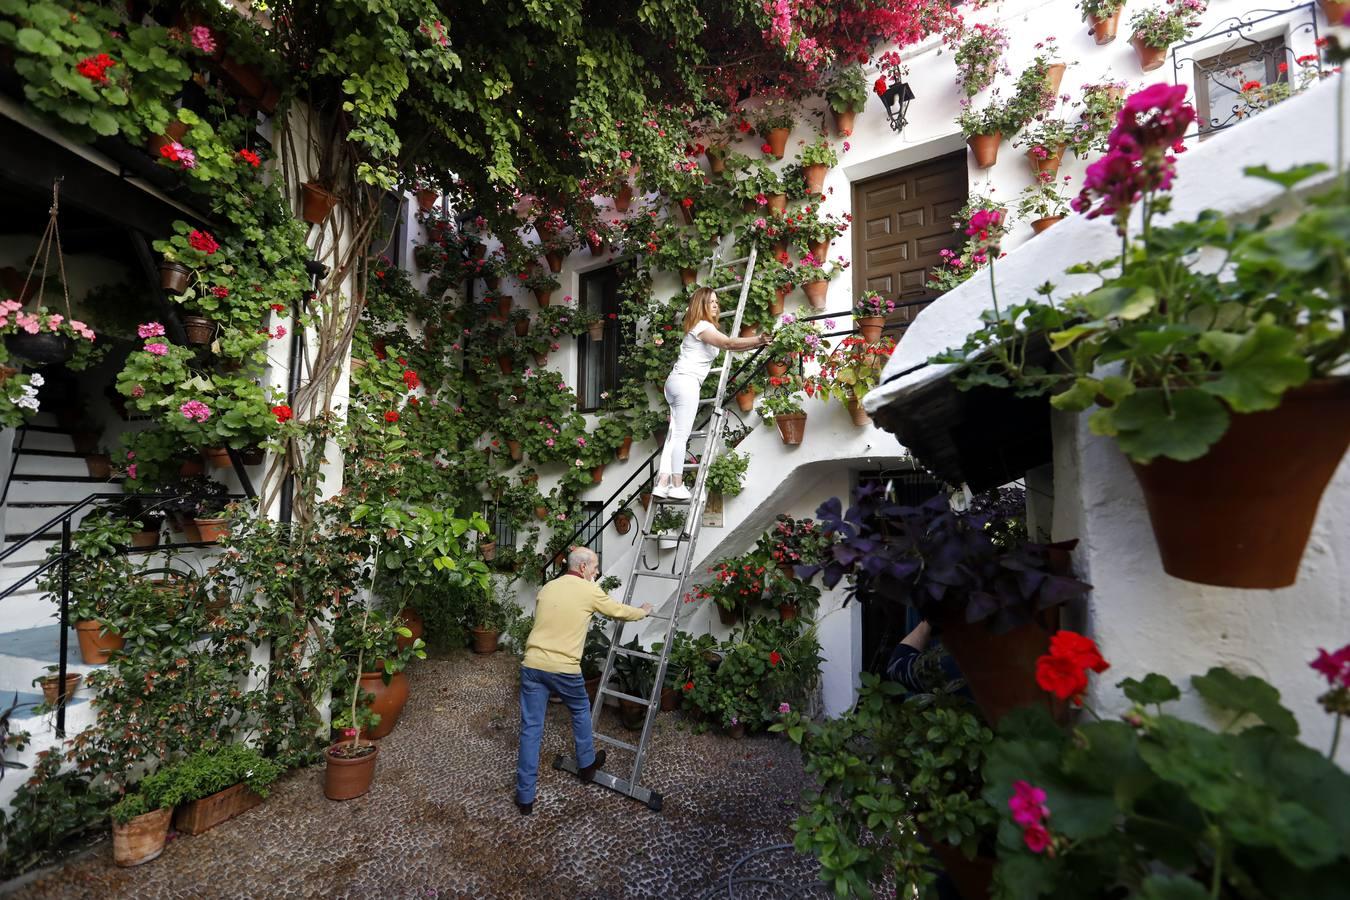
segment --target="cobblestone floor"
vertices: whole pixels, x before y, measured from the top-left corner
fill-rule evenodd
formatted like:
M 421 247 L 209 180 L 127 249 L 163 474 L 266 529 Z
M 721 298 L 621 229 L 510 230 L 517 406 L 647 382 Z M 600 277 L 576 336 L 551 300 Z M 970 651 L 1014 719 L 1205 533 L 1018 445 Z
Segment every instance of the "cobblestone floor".
M 89 854 L 19 889 L 12 896 L 28 898 L 365 898 L 662 898 L 672 900 L 727 897 L 726 872 L 745 853 L 791 841 L 790 824 L 805 780 L 795 748 L 777 737 L 753 737 L 739 742 L 717 734 L 693 735 L 679 712 L 660 714 L 644 781 L 665 795 L 661 813 L 548 766 L 555 754 L 570 749 L 570 730 L 564 708 L 550 704 L 535 815 L 521 818 L 511 801 L 518 726 L 513 658 L 502 652 L 486 658 L 466 654 L 416 663 L 411 669 L 412 695 L 396 729 L 383 743 L 374 787 L 368 795 L 342 804 L 324 799 L 321 767 L 291 773 L 276 786 L 266 803 L 202 835 L 172 840 L 159 859 L 136 869 L 117 869 L 106 841 Z M 820 895 L 813 861 L 783 849 L 754 858 L 739 873 L 777 879 L 791 888 L 748 882 L 735 887 L 738 899 Z

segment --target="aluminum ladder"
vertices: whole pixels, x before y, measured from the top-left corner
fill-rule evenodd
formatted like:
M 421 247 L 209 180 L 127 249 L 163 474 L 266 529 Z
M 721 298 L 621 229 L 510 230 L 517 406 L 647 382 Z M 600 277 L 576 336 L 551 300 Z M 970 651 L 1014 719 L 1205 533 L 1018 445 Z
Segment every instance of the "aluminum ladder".
M 642 785 L 640 780 L 660 702 L 671 646 L 677 629 L 680 600 L 690 588 L 692 565 L 707 498 L 706 483 L 709 466 L 722 453 L 727 413 L 723 404 L 732 369 L 733 351 L 727 349 L 720 354 L 720 363 L 708 372 L 719 376 L 714 397 L 699 400 L 698 412 L 711 405 L 712 413 L 705 427 L 691 432 L 690 440 L 704 440 L 697 464 L 684 463 L 682 468 L 697 470 L 690 500 L 672 500 L 653 497 L 643 515 L 637 543 L 624 584 L 623 602 L 632 606 L 634 595 L 656 595 L 657 589 L 638 589 L 639 581 L 651 579 L 675 583 L 669 615 L 655 613 L 640 621 L 665 620 L 666 626 L 659 654 L 622 647 L 623 631 L 628 622 L 614 620 L 608 653 L 592 710 L 593 737 L 597 743 L 632 753 L 633 762 L 626 778 L 602 769 L 595 772 L 593 781 L 646 804 L 654 812 L 662 808 L 662 794 Z M 650 529 L 660 508 L 668 506 L 687 506 L 683 529 L 675 545 L 677 557 L 670 573 L 642 566 L 648 546 L 659 538 Z M 600 718 L 607 696 L 647 707 L 637 745 L 599 732 Z M 730 337 L 738 336 L 756 263 L 757 249 L 752 246 L 747 256 L 723 261 L 720 250 L 714 257 L 709 271 L 709 283 L 718 269 L 745 265 L 740 278 L 723 287 L 740 287 L 735 311 L 721 313 L 720 319 L 731 318 Z M 657 662 L 651 689 L 648 697 L 635 696 L 610 687 L 617 657 L 621 655 Z M 560 755 L 554 759 L 553 768 L 576 773 L 576 759 Z

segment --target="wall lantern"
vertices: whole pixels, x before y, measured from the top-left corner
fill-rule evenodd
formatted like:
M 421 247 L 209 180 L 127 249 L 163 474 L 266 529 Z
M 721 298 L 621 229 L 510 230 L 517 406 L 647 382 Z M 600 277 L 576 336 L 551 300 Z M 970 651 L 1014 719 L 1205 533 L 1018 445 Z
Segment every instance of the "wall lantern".
M 885 106 L 888 120 L 893 130 L 898 133 L 902 131 L 907 123 L 907 113 L 910 102 L 914 99 L 914 93 L 906 82 L 898 82 L 891 84 L 881 96 L 881 100 Z

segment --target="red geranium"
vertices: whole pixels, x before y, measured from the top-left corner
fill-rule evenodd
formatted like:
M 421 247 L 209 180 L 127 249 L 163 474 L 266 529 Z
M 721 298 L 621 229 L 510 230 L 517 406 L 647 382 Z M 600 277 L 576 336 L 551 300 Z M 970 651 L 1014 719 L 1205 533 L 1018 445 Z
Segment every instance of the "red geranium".
M 772 146 L 767 142 L 762 144 L 760 149 L 762 153 L 767 154 L 772 153 Z
M 412 370 L 405 370 L 402 377 L 405 384 L 410 391 L 420 386 L 420 379 L 417 373 Z
M 104 84 L 108 83 L 107 71 L 119 64 L 106 53 L 101 53 L 96 56 L 88 57 L 82 60 L 77 64 L 76 69 L 79 74 L 99 84 Z
M 771 666 L 776 666 L 781 662 L 782 658 L 779 652 L 775 650 L 769 654 L 769 661 Z
M 686 692 L 691 692 L 694 688 L 694 684 L 692 681 L 688 681 L 684 684 L 683 689 Z
M 384 412 L 384 420 L 389 423 L 396 423 L 399 419 L 399 413 L 392 410 Z
M 1093 640 L 1077 633 L 1061 630 L 1053 636 L 1050 643 L 1050 651 L 1051 655 L 1068 659 L 1078 667 L 1100 673 L 1110 667 L 1101 655 L 1097 646 Z
M 879 77 L 874 84 L 873 88 L 876 94 L 879 96 L 883 95 L 887 89 L 887 84 L 884 77 Z
M 1263 85 L 1259 80 L 1251 80 L 1242 84 L 1241 89 L 1242 91 L 1257 90 Z
M 276 405 L 271 410 L 279 424 L 283 424 L 293 418 L 293 410 L 287 405 Z
M 241 149 L 236 154 L 239 159 L 255 168 L 259 167 L 261 163 L 261 157 L 256 153 L 247 149 Z
M 188 240 L 190 246 L 209 255 L 213 254 L 219 249 L 219 245 L 216 239 L 208 232 L 200 230 L 193 230 L 190 234 Z
M 1036 676 L 1038 686 L 1062 700 L 1067 700 L 1081 705 L 1081 698 L 1088 686 L 1087 671 L 1104 672 L 1109 666 L 1091 639 L 1073 632 L 1059 631 L 1051 639 L 1049 654 L 1041 656 L 1037 661 Z
M 694 202 L 692 198 L 686 197 L 681 200 L 681 204 L 686 210 L 692 207 Z
M 280 303 L 273 303 L 269 305 L 273 312 L 279 313 L 283 313 L 286 311 L 286 307 Z

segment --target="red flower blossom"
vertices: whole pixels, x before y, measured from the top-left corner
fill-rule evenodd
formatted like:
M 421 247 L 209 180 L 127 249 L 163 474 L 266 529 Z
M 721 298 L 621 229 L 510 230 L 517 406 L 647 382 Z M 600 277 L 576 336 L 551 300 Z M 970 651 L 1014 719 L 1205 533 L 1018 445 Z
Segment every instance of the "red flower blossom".
M 688 681 L 684 684 L 683 689 L 686 692 L 691 692 L 694 688 L 694 684 L 692 681 Z
M 752 131 L 752 125 L 746 120 L 742 119 L 737 126 L 739 132 L 744 133 L 748 133 Z
M 273 312 L 279 313 L 283 313 L 286 311 L 286 307 L 280 303 L 273 303 L 269 305 Z
M 1241 89 L 1242 91 L 1257 90 L 1263 85 L 1259 80 L 1251 80 L 1242 84 Z
M 261 157 L 256 153 L 247 149 L 241 149 L 236 154 L 237 158 L 250 165 L 255 168 L 259 167 L 261 163 Z
M 77 64 L 76 69 L 79 74 L 99 84 L 106 84 L 108 80 L 107 71 L 119 64 L 106 53 L 101 53 L 96 56 L 88 57 L 82 60 Z
M 211 292 L 215 297 L 223 299 L 229 296 L 229 291 L 226 287 L 217 285 L 211 288 Z
M 399 413 L 393 410 L 389 410 L 384 413 L 384 420 L 389 423 L 396 423 L 399 419 Z
M 405 370 L 402 377 L 405 384 L 410 391 L 420 386 L 420 379 L 417 373 L 412 370 Z
M 1029 850 L 1035 853 L 1042 853 L 1049 847 L 1051 840 L 1049 831 L 1042 825 L 1027 826 L 1023 833 L 1024 842 Z
M 188 242 L 193 248 L 210 255 L 214 254 L 219 248 L 217 240 L 208 232 L 200 230 L 194 230 L 189 235 Z
M 887 84 L 884 77 L 879 77 L 873 85 L 874 92 L 879 96 L 883 95 L 887 89 Z
M 681 200 L 681 205 L 686 209 L 690 209 L 694 203 L 693 199 L 689 197 L 686 197 Z
M 767 142 L 762 144 L 760 149 L 762 153 L 767 154 L 772 153 L 772 146 Z
M 1051 655 L 1068 659 L 1076 666 L 1099 673 L 1104 672 L 1109 666 L 1102 656 L 1096 644 L 1092 639 L 1070 631 L 1061 630 L 1051 637 L 1050 650 Z
M 1049 654 L 1041 656 L 1037 661 L 1036 676 L 1038 686 L 1062 700 L 1068 700 L 1081 705 L 1081 696 L 1088 686 L 1087 671 L 1103 672 L 1109 667 L 1092 640 L 1076 633 L 1061 630 L 1052 637 Z
M 283 424 L 293 418 L 293 410 L 287 405 L 278 405 L 271 408 L 271 411 L 279 424 Z
M 771 666 L 777 666 L 781 662 L 782 658 L 778 651 L 774 650 L 769 655 L 769 661 Z

